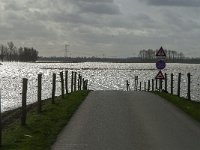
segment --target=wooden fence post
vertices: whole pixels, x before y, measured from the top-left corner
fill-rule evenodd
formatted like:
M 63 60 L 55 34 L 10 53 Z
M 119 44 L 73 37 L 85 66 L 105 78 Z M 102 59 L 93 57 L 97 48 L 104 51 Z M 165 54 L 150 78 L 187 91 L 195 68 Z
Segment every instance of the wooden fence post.
M 163 80 L 161 78 L 159 81 L 160 86 L 159 84 L 159 91 L 162 92 L 163 84 Z
M 138 76 L 135 76 L 135 91 L 139 90 L 138 89 Z
M 57 74 L 53 73 L 53 77 L 52 88 L 52 104 L 55 104 L 55 98 L 56 84 L 56 75 Z
M 80 90 L 80 74 L 78 74 L 78 90 Z
M 167 74 L 165 72 L 165 92 L 169 91 L 167 89 L 167 81 L 168 83 L 167 78 Z
M 179 73 L 178 76 L 178 85 L 177 90 L 177 94 L 180 98 L 180 91 L 181 79 L 181 73 Z
M 74 75 L 74 91 L 76 91 L 77 87 L 77 72 L 75 72 Z
M 148 80 L 148 93 L 150 90 L 150 80 Z
M 156 79 L 156 91 L 158 88 L 158 79 Z
M 83 90 L 87 90 L 87 80 L 84 79 L 84 81 L 83 81 Z M 129 87 L 128 87 L 129 88 Z M 129 89 L 128 89 L 129 90 Z
M 85 80 L 83 78 L 83 90 L 85 90 Z
M 82 76 L 80 76 L 80 90 L 82 90 Z
M 61 93 L 63 99 L 64 97 L 64 83 L 63 72 L 60 72 L 61 84 Z
M 152 79 L 152 91 L 154 91 L 154 79 Z
M 140 82 L 140 91 L 142 91 L 142 82 Z
M 74 79 L 74 72 L 72 70 L 71 81 L 71 94 L 73 91 L 73 85 L 74 83 L 73 84 L 74 80 L 73 77 Z
M 22 103 L 21 114 L 22 112 L 21 117 L 21 124 L 22 126 L 26 125 L 26 113 L 27 115 L 26 107 L 27 93 L 27 89 L 28 79 L 24 78 L 23 77 L 23 81 L 22 96 Z
M 173 96 L 173 87 L 174 89 L 173 85 L 174 87 L 173 82 L 174 81 L 173 76 L 174 76 L 172 72 L 171 74 L 171 93 Z
M 84 91 L 85 89 L 84 90 L 84 85 L 85 81 L 83 77 L 82 79 L 82 86 Z
M 42 103 L 41 99 L 42 91 L 42 74 L 38 74 L 38 113 L 41 113 L 42 109 Z
M 2 106 L 1 108 L 2 103 L 1 92 L 1 88 L 0 90 L 0 148 L 2 145 Z
M 88 90 L 88 80 L 86 80 L 85 82 L 86 86 L 85 84 L 85 90 Z M 129 85 L 129 89 L 130 91 L 130 87 Z
M 128 80 L 126 80 L 126 88 L 128 92 L 129 90 L 129 85 L 130 87 Z M 85 82 L 86 84 L 86 81 Z
M 68 94 L 68 71 L 65 71 L 65 86 L 66 94 Z
M 187 74 L 188 80 L 188 90 L 187 97 L 188 95 L 188 100 L 191 100 L 191 74 L 189 73 Z

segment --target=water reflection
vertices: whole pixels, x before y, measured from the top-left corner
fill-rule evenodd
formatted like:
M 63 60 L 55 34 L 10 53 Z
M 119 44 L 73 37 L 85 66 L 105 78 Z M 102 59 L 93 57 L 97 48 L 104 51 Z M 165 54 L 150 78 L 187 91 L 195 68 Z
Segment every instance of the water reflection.
M 134 90 L 134 77 L 139 75 L 139 82 L 142 82 L 142 90 L 144 87 L 143 83 L 154 78 L 158 71 L 157 71 L 154 63 L 143 64 L 141 63 L 136 64 L 126 63 L 88 63 L 59 63 L 55 64 L 49 63 L 43 63 L 39 64 L 35 63 L 15 63 L 7 62 L 2 64 L 0 68 L 1 86 L 3 90 L 2 93 L 2 107 L 4 111 L 18 107 L 21 105 L 21 98 L 22 82 L 21 84 L 22 78 L 28 78 L 28 103 L 34 103 L 37 99 L 37 74 L 41 73 L 43 74 L 42 79 L 42 90 L 42 99 L 51 98 L 52 80 L 52 74 L 57 73 L 56 95 L 60 95 L 60 85 L 59 72 L 67 70 L 69 71 L 69 92 L 70 90 L 70 81 L 71 71 L 75 71 L 83 75 L 83 77 L 89 79 L 89 88 L 92 90 L 126 90 L 126 80 L 129 80 L 131 89 Z M 199 101 L 200 97 L 199 93 L 200 89 L 200 65 L 196 64 L 168 64 L 166 69 L 162 72 L 168 74 L 168 79 L 171 73 L 174 73 L 174 93 L 177 94 L 177 83 L 178 73 L 182 73 L 181 92 L 181 96 L 186 97 L 187 95 L 187 74 L 189 71 L 192 75 L 192 79 L 191 94 L 193 100 Z M 170 91 L 170 78 L 168 81 L 168 91 Z

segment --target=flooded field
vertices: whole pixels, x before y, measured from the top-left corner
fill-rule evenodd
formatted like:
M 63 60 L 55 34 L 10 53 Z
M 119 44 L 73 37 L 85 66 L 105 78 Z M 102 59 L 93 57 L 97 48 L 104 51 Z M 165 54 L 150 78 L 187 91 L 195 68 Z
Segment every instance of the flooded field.
M 67 70 L 69 71 L 69 88 L 70 86 L 71 71 L 75 71 L 81 74 L 85 78 L 89 80 L 89 89 L 94 90 L 126 90 L 126 80 L 130 80 L 130 86 L 131 90 L 134 90 L 134 82 L 135 76 L 139 76 L 139 82 L 146 82 L 151 79 L 155 78 L 157 71 L 155 64 L 139 64 L 111 63 L 59 63 L 14 63 L 5 62 L 0 65 L 0 81 L 2 92 L 2 107 L 3 111 L 9 110 L 21 106 L 22 79 L 23 78 L 28 78 L 28 91 L 27 95 L 28 103 L 34 103 L 37 99 L 37 74 L 42 73 L 42 99 L 51 98 L 52 82 L 52 74 L 57 72 L 57 78 L 56 95 L 60 95 L 60 81 L 59 72 Z M 187 73 L 190 72 L 192 76 L 191 91 L 192 100 L 200 101 L 200 95 L 199 97 L 200 87 L 200 65 L 192 64 L 168 64 L 166 68 L 163 72 L 169 74 L 174 73 L 174 93 L 177 94 L 177 79 L 178 73 L 182 73 L 181 90 L 181 96 L 186 97 L 187 95 Z M 168 85 L 168 90 L 171 88 L 169 83 Z M 169 80 L 168 81 L 170 84 L 170 77 L 168 76 Z

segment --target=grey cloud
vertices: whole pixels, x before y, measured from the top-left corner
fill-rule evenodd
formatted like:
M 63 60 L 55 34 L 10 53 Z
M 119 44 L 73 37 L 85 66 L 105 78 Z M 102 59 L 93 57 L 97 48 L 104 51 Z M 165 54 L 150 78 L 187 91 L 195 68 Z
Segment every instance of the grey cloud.
M 83 5 L 80 7 L 82 12 L 90 13 L 101 14 L 110 14 L 108 15 L 120 14 L 120 11 L 118 6 L 114 4 L 110 3 L 89 3 L 85 5 Z
M 143 1 L 150 5 L 166 6 L 177 6 L 192 7 L 200 7 L 200 1 L 198 0 L 141 0 Z
M 181 14 L 176 13 L 176 14 L 170 11 L 165 11 L 163 14 L 163 18 L 164 22 L 166 22 L 168 27 L 171 31 L 182 32 L 187 33 L 195 30 L 199 30 L 200 26 L 200 22 L 197 21 L 197 19 L 189 17 L 186 17 L 185 14 L 179 13 Z
M 0 41 L 10 41 L 10 40 L 28 43 L 40 50 L 40 55 L 55 55 L 60 56 L 65 43 L 69 41 L 72 56 L 74 51 L 78 52 L 80 51 L 91 52 L 91 56 L 97 54 L 99 49 L 104 50 L 106 55 L 112 52 L 120 52 L 116 55 L 122 56 L 123 53 L 127 57 L 129 52 L 131 55 L 133 50 L 137 50 L 145 48 L 155 48 L 162 43 L 173 49 L 189 49 L 192 45 L 195 51 L 200 51 L 197 48 L 199 44 L 200 26 L 199 7 L 190 9 L 186 8 L 182 8 L 167 7 L 160 9 L 149 7 L 149 5 L 176 6 L 199 6 L 198 1 L 190 0 L 175 1 L 169 0 L 139 0 L 147 3 L 148 5 L 131 0 L 121 1 L 123 0 L 19 0 L 14 0 L 10 1 L 6 0 L 0 0 L 1 21 L 0 24 Z
M 51 30 L 51 31 L 46 28 L 45 25 L 30 23 L 32 22 L 24 22 L 22 23 L 14 21 L 11 23 L 13 24 L 12 27 L 0 27 L 1 34 L 4 39 L 12 39 L 23 40 L 40 39 L 47 39 L 45 38 L 51 39 L 56 37 L 55 33 Z M 12 22 L 7 22 L 10 23 Z
M 58 22 L 62 24 L 82 25 L 86 25 L 98 27 L 105 27 L 119 28 L 117 27 L 132 28 L 133 26 L 133 22 L 129 18 L 123 17 L 120 15 L 98 15 L 98 17 L 97 18 L 97 14 L 92 14 L 94 13 L 89 14 L 85 13 L 67 13 L 63 11 L 58 11 L 60 12 L 54 12 L 49 15 L 51 20 L 54 21 Z
M 52 21 L 55 21 L 64 24 L 80 25 L 85 25 L 97 27 L 101 28 L 103 27 L 118 28 L 132 29 L 151 28 L 157 28 L 157 25 L 152 17 L 147 15 L 143 13 L 141 14 L 137 14 L 128 16 L 118 15 L 98 15 L 98 18 L 95 14 L 75 13 L 71 13 L 69 14 L 63 11 L 58 11 L 60 12 L 54 12 L 50 14 L 49 15 Z
M 4 9 L 8 11 L 8 10 L 17 11 L 23 10 L 26 8 L 24 6 L 17 4 L 19 3 L 12 2 L 14 3 L 7 3 L 7 5 L 5 5 Z
M 58 22 L 63 25 L 69 24 L 76 25 L 86 25 L 97 26 L 101 25 L 100 22 L 95 16 L 91 15 L 87 15 L 82 13 L 83 14 L 79 13 L 80 14 L 76 13 L 71 13 L 69 14 L 65 12 L 61 11 L 60 12 L 56 12 L 55 14 L 55 12 L 50 14 L 49 17 L 50 21 L 51 21 L 55 22 L 54 21 Z
M 113 0 L 78 0 L 78 1 L 91 2 L 91 3 L 98 2 L 102 3 L 103 2 L 109 3 L 110 1 L 112 4 Z
M 92 13 L 102 15 L 100 14 L 104 15 L 106 14 L 111 15 L 120 14 L 120 10 L 118 6 L 118 4 L 117 6 L 113 0 L 76 0 L 78 1 L 71 0 L 71 4 L 72 3 L 77 6 L 79 7 L 80 11 L 79 13 Z

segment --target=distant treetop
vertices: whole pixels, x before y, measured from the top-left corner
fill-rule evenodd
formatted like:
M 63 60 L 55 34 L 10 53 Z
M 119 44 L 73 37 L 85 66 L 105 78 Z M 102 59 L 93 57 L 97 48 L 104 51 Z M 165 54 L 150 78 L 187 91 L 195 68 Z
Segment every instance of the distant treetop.
M 17 48 L 12 41 L 10 42 L 8 42 L 7 45 L 0 45 L 0 58 L 2 62 L 5 61 L 13 61 L 30 62 L 35 62 L 38 58 L 38 51 L 33 48 L 24 47 L 24 48 L 21 47 Z

